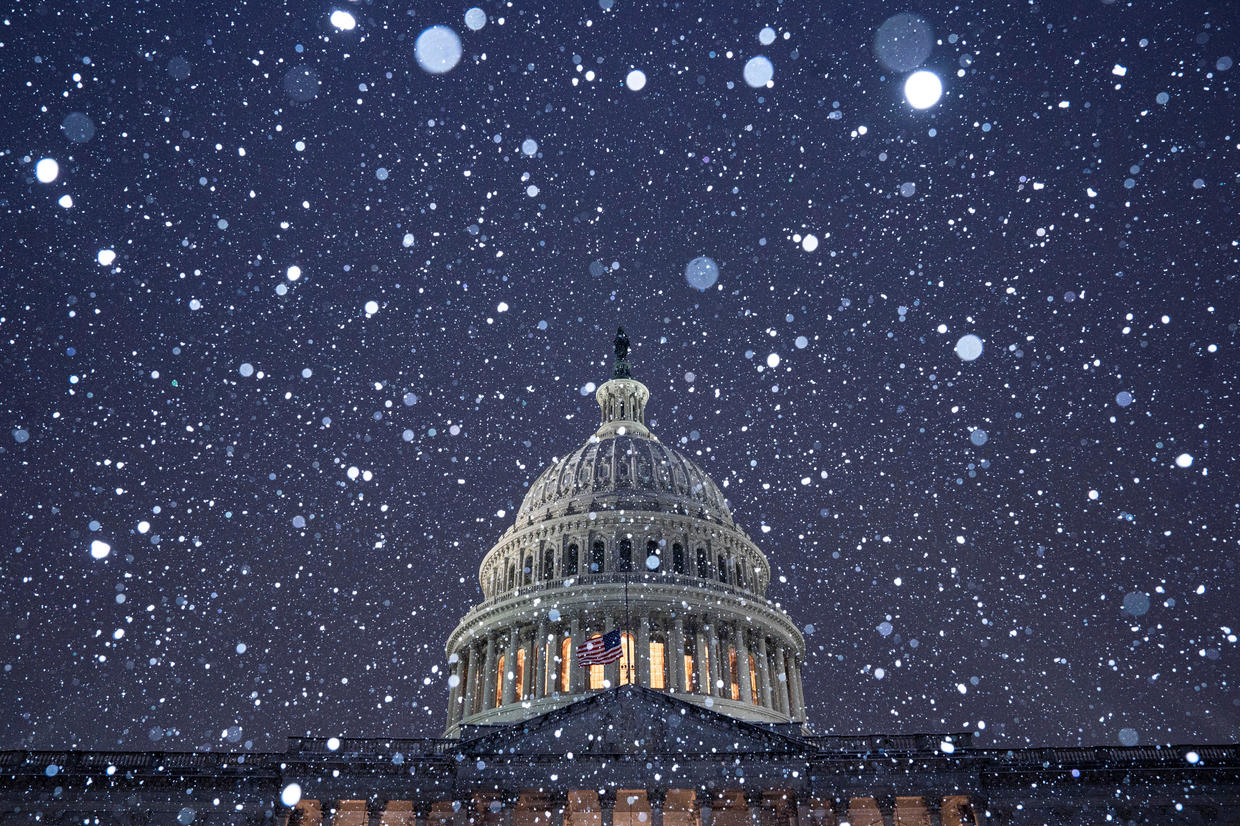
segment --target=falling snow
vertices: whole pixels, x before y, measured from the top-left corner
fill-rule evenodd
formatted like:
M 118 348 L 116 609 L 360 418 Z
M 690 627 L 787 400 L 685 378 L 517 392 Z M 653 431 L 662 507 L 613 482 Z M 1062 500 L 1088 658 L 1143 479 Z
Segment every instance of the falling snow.
M 9 110 L 0 329 L 4 336 L 0 686 L 4 745 L 212 749 L 280 748 L 290 732 L 440 734 L 447 688 L 443 641 L 478 592 L 479 558 L 508 526 L 531 480 L 595 426 L 594 390 L 612 371 L 611 336 L 622 322 L 633 341 L 633 375 L 651 388 L 648 421 L 710 473 L 773 564 L 771 594 L 806 632 L 809 720 L 827 732 L 974 730 L 982 743 L 1143 745 L 1233 738 L 1240 700 L 1235 681 L 1238 333 L 1234 20 L 1227 6 L 1092 2 L 1073 10 L 995 2 L 761 6 L 742 16 L 723 5 L 679 9 L 611 1 L 410 8 L 379 4 L 141 5 L 103 2 L 14 5 L 0 50 Z

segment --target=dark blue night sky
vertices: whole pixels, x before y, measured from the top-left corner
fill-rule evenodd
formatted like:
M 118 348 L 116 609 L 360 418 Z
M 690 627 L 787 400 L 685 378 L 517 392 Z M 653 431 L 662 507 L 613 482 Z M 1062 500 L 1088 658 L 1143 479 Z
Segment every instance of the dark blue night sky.
M 444 638 L 479 595 L 476 568 L 540 470 L 592 434 L 617 323 L 632 337 L 634 374 L 651 388 L 651 428 L 708 469 L 774 567 L 771 593 L 806 631 L 809 719 L 819 733 L 975 730 L 987 745 L 1234 741 L 1240 722 L 1237 672 L 1240 251 L 1236 9 L 1230 3 L 1155 2 L 836 4 L 572 2 L 467 4 L 24 2 L 0 20 L 0 77 L 5 93 L 0 210 L 0 747 L 281 748 L 285 734 L 439 735 L 446 705 Z

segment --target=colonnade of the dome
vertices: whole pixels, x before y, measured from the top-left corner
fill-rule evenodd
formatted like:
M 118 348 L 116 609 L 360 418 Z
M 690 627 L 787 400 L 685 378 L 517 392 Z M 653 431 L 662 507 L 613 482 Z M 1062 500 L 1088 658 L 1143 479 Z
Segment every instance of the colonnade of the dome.
M 623 576 L 614 575 L 591 586 L 518 598 L 487 617 L 486 610 L 470 612 L 470 632 L 454 634 L 450 657 L 448 731 L 455 734 L 461 724 L 509 722 L 543 712 L 602 689 L 633 683 L 668 692 L 731 715 L 756 721 L 781 722 L 804 721 L 804 700 L 801 690 L 801 641 L 788 620 L 768 606 L 739 611 L 732 605 L 733 595 L 708 591 L 691 600 L 675 599 L 684 586 L 659 575 L 636 576 L 628 585 L 630 596 L 626 609 Z M 614 628 L 622 628 L 622 659 L 612 664 L 580 667 L 574 659 L 577 645 Z

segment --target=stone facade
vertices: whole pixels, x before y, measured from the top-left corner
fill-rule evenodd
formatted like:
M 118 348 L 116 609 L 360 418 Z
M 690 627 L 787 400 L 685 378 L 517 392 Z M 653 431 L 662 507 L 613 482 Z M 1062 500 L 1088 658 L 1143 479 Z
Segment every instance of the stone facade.
M 981 749 L 965 734 L 815 737 L 798 724 L 752 723 L 713 711 L 666 692 L 633 685 L 601 691 L 530 720 L 503 725 L 463 726 L 458 737 L 439 739 L 292 738 L 284 753 L 0 752 L 0 826 L 556 826 L 937 826 L 1122 824 L 1240 824 L 1240 746 L 1099 748 Z

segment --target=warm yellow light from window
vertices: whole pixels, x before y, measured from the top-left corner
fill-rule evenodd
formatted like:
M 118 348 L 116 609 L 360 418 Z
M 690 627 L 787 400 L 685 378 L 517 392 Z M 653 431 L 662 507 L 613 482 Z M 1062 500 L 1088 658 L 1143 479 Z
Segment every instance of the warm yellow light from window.
M 506 674 L 505 663 L 506 655 L 502 654 L 498 656 L 497 677 L 495 691 L 494 706 L 499 707 L 502 703 L 503 687 Z
M 635 670 L 636 666 L 634 657 L 635 641 L 632 633 L 626 632 L 622 634 L 622 654 L 620 662 L 620 670 L 619 679 L 620 685 L 626 685 L 635 682 Z
M 749 664 L 750 681 L 751 693 L 751 702 L 755 705 L 759 705 L 759 689 L 755 659 L 752 653 L 748 656 Z
M 560 686 L 560 692 L 567 694 L 570 689 L 570 683 L 571 675 L 570 671 L 571 639 L 567 636 L 562 639 L 560 649 L 560 672 L 559 676 Z M 573 667 L 577 667 L 575 663 L 572 663 Z
M 526 649 L 523 647 L 516 651 L 515 688 L 514 696 L 518 700 L 523 700 L 525 697 L 525 690 L 526 682 L 525 678 L 526 654 Z
M 685 654 L 684 659 L 684 669 L 686 690 L 691 693 L 696 693 L 698 689 L 696 682 L 696 675 L 694 667 L 694 657 L 689 654 Z
M 665 669 L 665 647 L 663 643 L 652 641 L 649 646 L 649 655 L 651 671 L 651 688 L 662 690 L 666 688 Z

